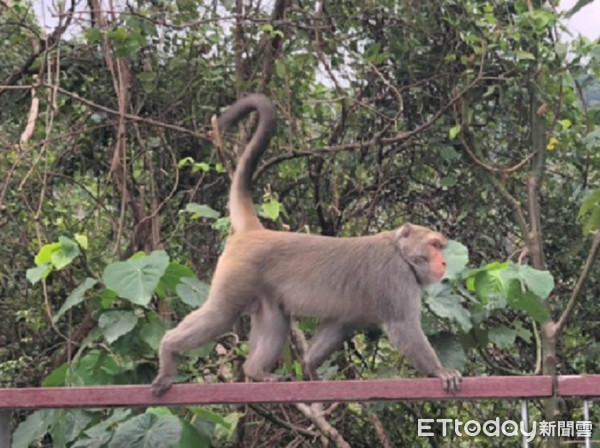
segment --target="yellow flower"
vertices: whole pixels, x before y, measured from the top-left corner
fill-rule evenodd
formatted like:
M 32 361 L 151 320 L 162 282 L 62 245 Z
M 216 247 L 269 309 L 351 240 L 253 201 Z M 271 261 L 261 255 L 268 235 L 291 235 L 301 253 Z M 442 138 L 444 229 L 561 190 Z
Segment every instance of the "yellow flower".
M 549 151 L 553 151 L 558 143 L 559 143 L 558 139 L 554 138 L 556 137 L 551 137 L 548 142 L 546 149 Z

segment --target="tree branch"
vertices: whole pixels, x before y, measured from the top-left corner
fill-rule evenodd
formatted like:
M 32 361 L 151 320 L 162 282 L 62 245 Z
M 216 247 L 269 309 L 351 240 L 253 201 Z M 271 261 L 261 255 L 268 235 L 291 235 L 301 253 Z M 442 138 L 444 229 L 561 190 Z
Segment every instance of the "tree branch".
M 323 415 L 320 404 L 314 403 L 309 406 L 309 405 L 302 403 L 297 403 L 296 406 L 299 411 L 307 418 L 317 426 L 317 427 L 328 439 L 332 441 L 337 448 L 351 448 L 351 447 L 340 434 L 326 419 Z
M 594 236 L 593 242 L 584 267 L 578 279 L 565 309 L 561 315 L 554 329 L 559 334 L 564 328 L 568 319 L 570 316 L 574 308 L 578 298 L 589 276 L 591 270 L 596 260 L 598 252 L 600 248 L 600 231 L 597 231 Z

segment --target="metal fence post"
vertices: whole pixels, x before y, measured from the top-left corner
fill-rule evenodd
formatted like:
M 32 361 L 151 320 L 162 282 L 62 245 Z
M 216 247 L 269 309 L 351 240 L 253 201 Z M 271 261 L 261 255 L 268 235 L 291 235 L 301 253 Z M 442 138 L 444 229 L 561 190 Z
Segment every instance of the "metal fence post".
M 529 443 L 525 434 L 527 432 L 529 432 L 528 417 L 529 419 L 528 412 L 527 401 L 525 400 L 521 400 L 521 417 L 523 426 L 522 445 L 523 448 L 529 448 Z
M 586 421 L 590 421 L 590 416 L 589 409 L 590 401 L 584 399 L 583 404 L 583 412 L 584 420 Z M 591 448 L 591 437 L 586 435 L 585 440 L 585 448 Z
M 0 410 L 0 448 L 10 448 L 11 444 L 11 420 L 12 414 L 11 410 Z

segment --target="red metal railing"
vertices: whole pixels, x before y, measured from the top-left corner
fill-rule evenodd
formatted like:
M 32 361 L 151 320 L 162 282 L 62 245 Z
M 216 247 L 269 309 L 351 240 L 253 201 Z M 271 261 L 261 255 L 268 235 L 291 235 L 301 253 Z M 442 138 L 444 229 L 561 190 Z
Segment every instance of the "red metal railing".
M 544 398 L 554 395 L 552 378 L 547 376 L 505 376 L 501 377 L 464 377 L 461 391 L 453 395 L 443 391 L 439 380 L 434 378 L 330 381 L 305 382 L 187 384 L 174 385 L 171 390 L 161 397 L 152 397 L 150 385 L 38 388 L 0 389 L 0 409 L 78 408 L 95 407 L 120 407 L 203 404 L 264 403 L 278 403 L 351 401 L 456 400 Z M 600 375 L 558 376 L 557 391 L 558 396 L 600 397 Z
M 461 391 L 453 395 L 442 391 L 440 380 L 435 378 L 419 379 L 397 379 L 261 383 L 178 384 L 161 397 L 152 397 L 150 385 L 40 388 L 0 389 L 0 445 L 11 437 L 7 430 L 10 420 L 10 410 L 17 409 L 167 406 L 193 404 L 277 403 L 319 402 L 394 401 L 415 400 L 432 401 L 443 400 L 528 399 L 550 397 L 555 393 L 560 396 L 590 398 L 600 396 L 600 375 L 558 376 L 555 387 L 551 376 L 464 377 Z
M 551 376 L 517 376 L 513 377 L 478 377 L 464 378 L 461 392 L 451 395 L 442 390 L 440 379 L 411 379 L 359 380 L 302 382 L 185 384 L 175 385 L 160 398 L 152 397 L 150 385 L 107 386 L 89 387 L 0 389 L 0 409 L 93 407 L 178 405 L 195 404 L 274 403 L 350 401 L 380 401 L 470 399 L 499 398 L 538 398 L 551 396 L 553 392 Z

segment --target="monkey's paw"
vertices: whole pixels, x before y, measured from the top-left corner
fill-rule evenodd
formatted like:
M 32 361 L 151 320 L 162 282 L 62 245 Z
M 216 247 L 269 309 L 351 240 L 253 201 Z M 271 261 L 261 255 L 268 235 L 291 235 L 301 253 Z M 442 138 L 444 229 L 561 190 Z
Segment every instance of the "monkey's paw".
M 462 376 L 458 370 L 442 367 L 432 375 L 439 378 L 442 380 L 442 384 L 445 391 L 453 394 L 461 390 Z
M 157 377 L 152 384 L 152 394 L 157 397 L 165 393 L 172 385 L 172 379 L 168 377 Z

